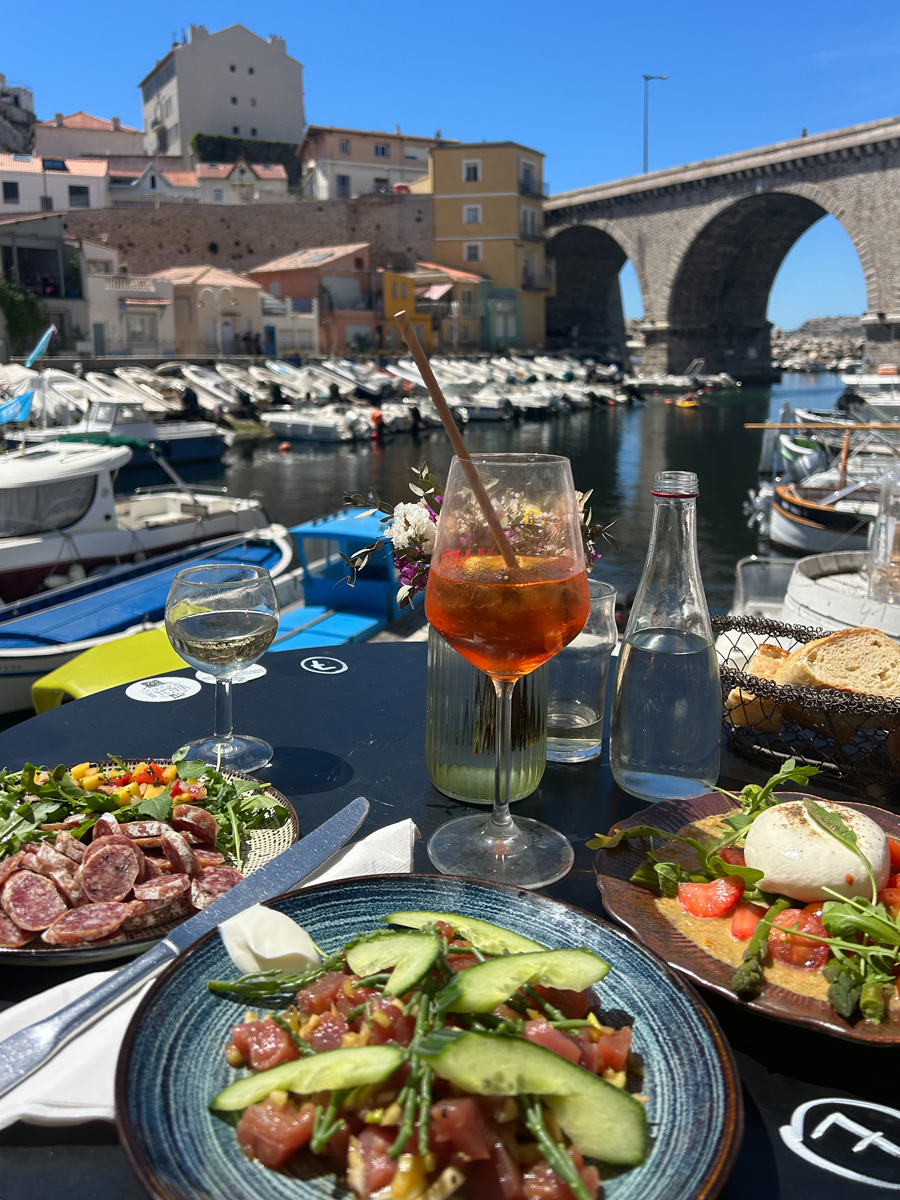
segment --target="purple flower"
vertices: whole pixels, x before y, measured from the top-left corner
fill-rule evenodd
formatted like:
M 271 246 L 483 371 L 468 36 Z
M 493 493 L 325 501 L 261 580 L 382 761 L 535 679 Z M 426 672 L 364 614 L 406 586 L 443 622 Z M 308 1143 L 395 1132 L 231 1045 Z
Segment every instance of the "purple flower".
M 435 523 L 437 523 L 438 515 L 428 502 L 425 502 L 425 507 L 428 513 L 431 520 Z

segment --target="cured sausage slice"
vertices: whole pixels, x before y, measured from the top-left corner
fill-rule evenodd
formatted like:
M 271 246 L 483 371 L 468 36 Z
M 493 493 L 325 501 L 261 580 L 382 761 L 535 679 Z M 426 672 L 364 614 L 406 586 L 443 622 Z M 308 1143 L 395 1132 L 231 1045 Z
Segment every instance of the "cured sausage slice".
M 115 845 L 123 847 L 126 852 L 130 852 L 134 856 L 138 866 L 138 882 L 142 881 L 146 868 L 146 859 L 136 843 L 130 839 L 119 835 L 101 839 L 97 843 L 93 843 L 88 847 L 82 865 L 86 866 L 98 853 L 104 853 Z
M 199 847 L 194 849 L 195 856 L 201 868 L 220 865 L 224 863 L 224 855 L 220 852 Z
M 171 864 L 174 872 L 186 874 L 192 876 L 198 875 L 201 869 L 193 852 L 184 834 L 166 828 L 162 835 L 162 848 L 166 857 Z
M 141 871 L 140 852 L 130 844 L 124 844 L 118 839 L 103 839 L 112 843 L 87 857 L 82 867 L 82 887 L 89 900 L 95 903 L 110 903 L 124 900 L 140 876 Z
M 0 912 L 0 947 L 14 949 L 21 948 L 36 938 L 37 933 L 23 930 L 4 912 Z
M 134 895 L 136 900 L 159 900 L 172 901 L 179 898 L 190 890 L 190 878 L 185 874 L 180 873 L 154 879 L 134 886 Z
M 169 826 L 165 822 L 149 820 L 147 821 L 137 821 L 122 823 L 118 828 L 118 832 L 133 839 L 159 838 Z
M 210 847 L 214 847 L 218 833 L 218 824 L 214 816 L 206 810 L 197 806 L 188 804 L 178 804 L 173 808 L 172 824 L 175 829 L 186 833 L 193 834 L 200 839 L 202 844 Z
M 244 878 L 236 868 L 229 866 L 214 866 L 203 869 L 192 884 L 191 895 L 191 901 L 195 908 L 202 909 L 218 897 L 228 891 Z
M 120 903 L 96 903 L 72 910 L 59 917 L 42 935 L 45 942 L 52 945 L 70 946 L 102 940 L 116 934 L 129 915 L 129 905 Z
M 28 856 L 25 851 L 20 850 L 7 859 L 0 863 L 0 888 L 4 884 L 7 879 L 16 871 L 21 869 L 26 866 L 26 860 Z
M 133 839 L 136 845 L 145 851 L 153 849 L 161 849 L 162 845 L 162 838 L 158 835 L 157 837 L 135 838 Z
M 92 840 L 95 841 L 101 838 L 116 835 L 119 829 L 119 823 L 108 813 L 101 813 L 93 827 Z
M 55 849 L 77 864 L 83 860 L 87 848 L 67 830 L 61 830 L 57 835 L 55 842 Z
M 53 870 L 60 870 L 68 872 L 74 872 L 75 864 L 73 860 L 57 850 L 47 842 L 43 842 L 38 846 L 35 856 L 38 861 Z
M 0 893 L 0 905 L 11 919 L 24 931 L 43 931 L 67 911 L 67 906 L 53 882 L 41 875 L 28 871 L 20 871 L 8 878 Z
M 147 904 L 153 902 L 131 902 L 136 912 L 121 926 L 124 932 L 134 932 L 152 928 L 182 919 L 194 912 L 190 902 L 186 897 L 148 911 L 138 911 L 135 906 L 139 904 Z
M 74 908 L 88 902 L 83 890 L 80 878 L 76 881 L 75 875 L 62 871 L 50 870 L 47 874 L 48 878 L 52 880 L 63 898 L 67 902 L 68 906 Z
M 145 856 L 145 879 L 148 880 L 162 876 L 171 874 L 173 869 L 171 864 L 168 859 L 149 854 Z

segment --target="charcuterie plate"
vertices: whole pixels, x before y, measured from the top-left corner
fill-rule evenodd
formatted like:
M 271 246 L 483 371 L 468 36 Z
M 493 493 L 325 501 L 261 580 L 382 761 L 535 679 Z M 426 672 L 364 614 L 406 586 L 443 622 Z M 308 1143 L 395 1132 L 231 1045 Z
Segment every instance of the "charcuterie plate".
M 536 893 L 447 876 L 373 876 L 318 885 L 271 903 L 302 924 L 322 951 L 333 952 L 359 932 L 379 927 L 382 916 L 398 910 L 428 910 L 460 914 L 498 924 L 553 949 L 584 947 L 602 956 L 612 968 L 592 994 L 610 1023 L 633 1025 L 632 1051 L 639 1056 L 651 1141 L 650 1151 L 639 1167 L 604 1173 L 603 1200 L 713 1200 L 730 1173 L 742 1135 L 742 1100 L 734 1059 L 715 1020 L 692 988 L 662 961 L 616 928 L 588 913 Z M 233 1124 L 215 1115 L 208 1105 L 235 1076 L 224 1056 L 231 1027 L 242 1022 L 248 1006 L 209 992 L 207 981 L 238 976 L 218 933 L 213 931 L 178 959 L 152 986 L 131 1020 L 117 1064 L 116 1107 L 119 1135 L 132 1167 L 149 1195 L 159 1200 L 336 1200 L 355 1194 L 314 1161 L 276 1171 L 243 1157 Z
M 148 927 L 119 930 L 108 941 L 86 942 L 74 945 L 48 945 L 39 934 L 28 944 L 18 948 L 0 947 L 0 963 L 20 965 L 57 965 L 90 964 L 138 955 L 150 948 L 178 924 L 194 913 L 186 900 L 174 909 L 177 918 Z M 224 866 L 239 867 L 242 874 L 249 874 L 293 844 L 299 838 L 299 823 L 294 809 L 280 792 L 241 772 L 223 770 L 220 774 L 229 783 L 241 780 L 256 784 L 272 802 L 272 810 L 264 810 L 254 818 L 254 827 L 247 829 L 239 844 L 239 863 L 234 852 L 224 854 Z M 132 768 L 139 765 L 138 759 L 123 759 L 115 763 L 110 760 L 96 764 L 100 770 L 113 770 L 118 766 Z M 88 913 L 99 905 L 86 904 L 82 907 L 69 907 L 70 913 Z M 156 758 L 152 761 L 161 767 L 171 766 L 171 759 Z M 90 830 L 84 837 L 85 848 L 93 845 Z M 192 798 L 185 792 L 176 802 L 185 804 Z M 202 809 L 204 800 L 200 799 L 195 802 Z M 134 819 L 147 821 L 142 813 Z M 0 860 L 0 871 L 5 860 Z

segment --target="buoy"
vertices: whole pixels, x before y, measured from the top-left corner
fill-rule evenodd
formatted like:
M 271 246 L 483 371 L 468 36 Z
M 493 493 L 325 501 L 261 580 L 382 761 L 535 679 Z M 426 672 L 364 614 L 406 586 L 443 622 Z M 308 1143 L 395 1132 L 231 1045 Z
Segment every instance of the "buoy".
M 283 454 L 287 454 L 291 452 L 291 443 L 288 441 L 284 441 L 279 444 L 277 448 L 279 453 Z
M 664 401 L 665 404 L 673 404 L 674 402 L 673 398 L 666 398 Z

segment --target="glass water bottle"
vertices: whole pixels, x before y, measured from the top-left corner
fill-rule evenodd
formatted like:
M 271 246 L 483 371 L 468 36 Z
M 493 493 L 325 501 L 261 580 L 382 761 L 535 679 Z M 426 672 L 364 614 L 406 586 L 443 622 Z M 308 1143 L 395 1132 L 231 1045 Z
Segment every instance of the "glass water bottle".
M 610 764 L 617 784 L 632 795 L 649 802 L 695 796 L 711 789 L 719 775 L 722 714 L 721 686 L 712 630 L 698 563 L 696 532 L 697 475 L 689 472 L 666 471 L 655 475 L 653 526 L 645 565 L 625 632 L 616 679 L 610 734 Z

